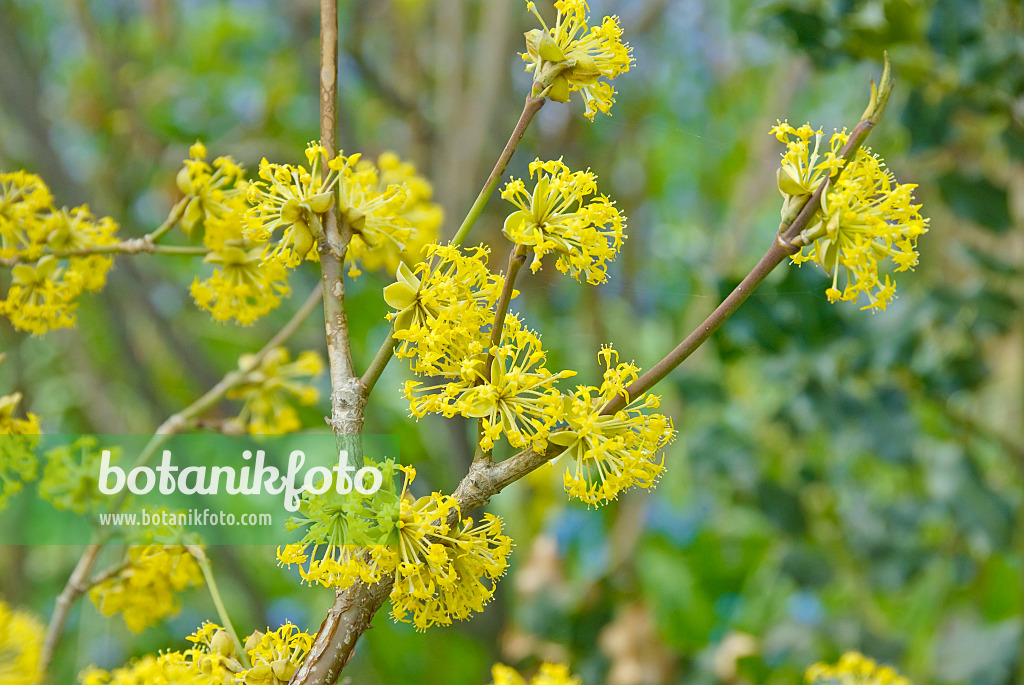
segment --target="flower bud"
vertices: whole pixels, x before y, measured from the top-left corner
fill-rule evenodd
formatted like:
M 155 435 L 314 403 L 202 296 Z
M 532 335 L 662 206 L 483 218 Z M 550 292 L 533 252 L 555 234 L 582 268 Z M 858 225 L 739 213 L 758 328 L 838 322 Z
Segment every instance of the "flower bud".
M 274 685 L 274 676 L 270 664 L 260 664 L 253 667 L 246 672 L 244 679 L 245 685 Z
M 261 631 L 257 630 L 250 635 L 246 639 L 244 646 L 245 651 L 248 653 L 257 647 L 265 635 Z
M 549 33 L 541 29 L 535 29 L 525 33 L 527 50 L 530 56 L 535 60 L 539 58 L 548 61 L 560 62 L 566 59 L 564 53 Z
M 300 220 L 293 223 L 293 240 L 294 252 L 299 258 L 303 258 L 309 253 L 313 246 L 315 241 L 313 234 L 308 225 L 305 221 Z
M 229 658 L 235 655 L 235 646 L 234 642 L 228 633 L 223 630 L 217 630 L 211 638 L 210 646 L 211 652 Z
M 558 74 L 554 79 L 547 93 L 547 97 L 553 101 L 562 102 L 568 102 L 570 90 L 568 78 L 563 74 Z
M 291 678 L 297 668 L 290 660 L 283 658 L 275 661 L 271 664 L 271 669 L 274 675 L 279 681 L 287 683 Z
M 576 65 L 569 70 L 568 77 L 574 82 L 581 85 L 594 85 L 602 74 L 595 61 L 591 56 L 584 55 L 576 59 Z

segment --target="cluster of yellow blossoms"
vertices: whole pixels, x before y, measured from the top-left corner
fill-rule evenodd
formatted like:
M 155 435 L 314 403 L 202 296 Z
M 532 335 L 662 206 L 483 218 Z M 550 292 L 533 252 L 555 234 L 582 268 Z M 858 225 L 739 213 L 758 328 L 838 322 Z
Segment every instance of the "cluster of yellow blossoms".
M 247 200 L 248 183 L 245 178 L 245 168 L 229 157 L 219 157 L 210 164 L 205 161 L 207 150 L 200 142 L 190 147 L 190 156 L 177 176 L 178 186 L 185 196 L 185 207 L 181 223 L 183 229 L 191 236 L 201 222 L 203 243 L 210 251 L 203 260 L 215 268 L 206 279 L 195 278 L 190 289 L 198 306 L 209 311 L 216 321 L 232 320 L 243 325 L 250 324 L 279 306 L 282 298 L 290 293 L 287 278 L 290 264 L 286 257 L 272 249 L 261 229 L 259 217 L 252 211 Z
M 14 610 L 0 599 L 0 683 L 7 685 L 36 685 L 40 680 L 40 655 L 43 642 L 44 626 L 36 617 L 28 613 Z
M 608 348 L 601 353 L 608 367 L 601 388 L 578 386 L 575 393 L 565 395 L 555 384 L 577 374 L 573 370 L 550 371 L 539 335 L 527 328 L 519 316 L 496 311 L 499 302 L 508 302 L 518 294 L 512 289 L 501 299 L 507 276 L 492 274 L 488 268 L 488 252 L 483 246 L 464 250 L 455 245 L 429 245 L 425 262 L 412 269 L 400 265 L 396 282 L 384 289 L 385 301 L 396 310 L 389 314 L 398 343 L 395 356 L 410 359 L 412 372 L 432 380 L 408 380 L 403 389 L 412 414 L 418 418 L 430 413 L 448 417 L 461 416 L 479 419 L 479 448 L 488 453 L 503 435 L 514 448 L 543 451 L 553 442 L 575 461 L 565 474 L 566 492 L 592 505 L 607 502 L 631 486 L 652 487 L 663 469 L 659 453 L 675 435 L 669 418 L 645 411 L 659 406 L 657 396 L 626 397 L 628 406 L 610 415 L 602 414 L 603 407 L 637 378 L 639 369 L 631 364 L 617 364 L 617 355 Z M 532 271 L 540 269 L 540 259 L 549 252 L 558 253 L 558 269 L 595 285 L 607 280 L 607 262 L 615 257 L 624 239 L 624 219 L 604 195 L 585 202 L 597 189 L 592 172 L 572 172 L 560 161 L 535 161 L 529 167 L 536 184 L 529 191 L 522 180 L 510 181 L 502 194 L 518 208 L 506 219 L 504 233 L 519 249 L 532 248 L 535 257 Z M 501 322 L 500 336 L 492 329 Z
M 187 549 L 180 545 L 136 545 L 128 548 L 123 565 L 116 574 L 93 587 L 90 592 L 90 598 L 100 611 L 108 617 L 120 612 L 128 628 L 135 632 L 140 632 L 164 618 L 176 614 L 180 608 L 176 594 L 188 588 L 202 584 L 203 580 L 201 569 Z
M 501 519 L 486 513 L 478 524 L 470 518 L 461 519 L 455 498 L 437 493 L 414 499 L 407 489 L 416 476 L 413 467 L 401 467 L 406 476 L 402 491 L 396 545 L 352 546 L 313 542 L 291 545 L 277 551 L 281 565 L 298 565 L 302 576 L 307 582 L 343 588 L 360 579 L 369 583 L 376 582 L 385 574 L 395 574 L 391 597 L 394 620 L 413 623 L 420 631 L 435 625 L 446 625 L 482 610 L 493 594 L 495 581 L 505 572 L 513 541 L 502 532 Z
M 806 671 L 805 677 L 808 685 L 910 685 L 910 681 L 901 675 L 892 667 L 877 664 L 874 660 L 854 651 L 843 654 L 838 663 L 834 665 L 819 663 L 812 666 Z
M 156 656 L 148 655 L 112 672 L 92 667 L 80 675 L 81 685 L 137 685 L 143 683 L 159 683 L 163 685 L 285 685 L 305 659 L 312 644 L 313 637 L 290 623 L 286 623 L 276 630 L 265 633 L 256 631 L 247 638 L 244 645 L 245 659 L 240 659 L 234 641 L 224 629 L 214 623 L 206 623 L 187 638 L 194 646 L 182 651 L 168 651 Z
M 317 143 L 310 143 L 305 152 L 311 168 L 270 163 L 265 159 L 260 163 L 259 180 L 249 186 L 248 197 L 260 227 L 255 236 L 269 241 L 280 228 L 281 234 L 277 243 L 267 254 L 284 260 L 287 266 L 296 266 L 303 258 L 318 259 L 314 247 L 323 230 L 319 217 L 333 205 L 337 204 L 340 218 L 353 236 L 347 251 L 352 276 L 359 273 L 358 263 L 370 268 L 386 267 L 392 271 L 404 260 L 418 261 L 417 250 L 436 235 L 442 219 L 440 208 L 431 202 L 433 192 L 431 186 L 417 174 L 414 165 L 402 162 L 392 153 L 386 153 L 379 158 L 380 167 L 356 154 L 330 157 L 328 151 Z M 328 160 L 326 172 L 323 167 L 324 160 Z
M 615 259 L 624 239 L 624 218 L 607 197 L 602 194 L 586 201 L 587 197 L 596 193 L 596 177 L 591 171 L 573 172 L 559 160 L 543 161 L 536 159 L 529 168 L 531 178 L 536 174 L 536 184 L 530 193 L 521 179 L 513 179 L 502 189 L 502 197 L 520 208 L 505 219 L 503 231 L 506 237 L 516 243 L 531 248 L 535 256 L 531 269 L 535 272 L 541 268 L 541 257 L 553 251 L 559 255 L 555 266 L 563 273 L 569 273 L 579 281 L 583 277 L 590 284 L 599 284 L 607 281 L 607 262 Z
M 626 388 L 638 378 L 638 368 L 630 363 L 617 363 L 618 355 L 612 348 L 606 347 L 598 354 L 606 366 L 601 387 L 579 386 L 574 394 L 566 399 L 562 416 L 568 429 L 551 434 L 550 441 L 564 449 L 576 462 L 564 475 L 565 490 L 588 504 L 597 505 L 616 498 L 619 492 L 633 486 L 651 488 L 662 472 L 664 459 L 657 454 L 675 437 L 671 419 L 659 413 L 644 413 L 645 409 L 658 408 L 660 400 L 658 396 L 645 394 L 632 400 L 626 407 L 612 414 L 602 414 L 595 411 L 619 395 L 629 400 Z
M 243 382 L 228 391 L 227 398 L 241 400 L 243 405 L 239 415 L 233 422 L 251 434 L 281 434 L 295 431 L 301 427 L 301 422 L 294 407 L 289 403 L 289 399 L 294 399 L 304 406 L 313 405 L 319 396 L 315 388 L 303 381 L 319 374 L 323 368 L 322 358 L 314 351 L 302 352 L 295 361 L 291 361 L 287 348 L 279 347 L 268 352 L 256 367 L 248 371 Z M 240 369 L 245 370 L 252 366 L 253 355 L 242 355 L 239 360 Z
M 628 71 L 632 63 L 631 48 L 620 40 L 622 32 L 616 16 L 606 16 L 600 26 L 587 27 L 589 7 L 586 0 L 559 0 L 554 4 L 557 11 L 555 26 L 549 28 L 533 2 L 527 2 L 528 9 L 537 17 L 543 27 L 525 33 L 527 52 L 520 55 L 528 63 L 526 70 L 534 75 L 534 92 L 560 102 L 568 102 L 571 92 L 580 91 L 585 104 L 585 116 L 592 121 L 597 111 L 608 113 L 614 101 L 614 89 L 608 81 Z
M 40 497 L 50 502 L 56 509 L 83 514 L 94 512 L 107 500 L 100 492 L 97 483 L 102 454 L 98 439 L 94 436 L 81 436 L 70 444 L 57 446 L 46 452 L 45 457 L 47 461 L 38 489 Z M 112 460 L 117 460 L 120 456 L 120 448 L 115 447 L 110 451 Z
M 490 348 L 488 357 L 476 353 L 472 356 L 453 359 L 450 368 L 458 368 L 461 373 L 443 383 L 424 387 L 421 381 L 406 381 L 405 392 L 413 415 L 420 417 L 432 412 L 450 418 L 456 415 L 481 419 L 480 447 L 485 450 L 492 449 L 496 441 L 503 433 L 513 447 L 542 449 L 546 447 L 548 435 L 559 419 L 562 399 L 554 384 L 557 380 L 575 375 L 575 371 L 566 370 L 554 374 L 545 367 L 545 352 L 536 333 L 525 328 L 517 316 L 511 315 L 505 318 L 500 344 Z
M 580 677 L 572 675 L 567 665 L 561 664 L 543 663 L 536 674 L 528 681 L 515 670 L 505 665 L 498 663 L 492 666 L 492 685 L 581 685 Z
M 11 279 L 6 298 L 0 301 L 0 314 L 5 315 L 16 328 L 36 334 L 71 326 L 75 323 L 76 298 L 83 292 L 102 289 L 113 262 L 111 257 L 103 254 L 83 254 L 83 250 L 116 244 L 117 224 L 108 217 L 96 219 L 86 206 L 56 209 L 49 189 L 40 177 L 21 171 L 0 174 L 0 259 L 12 260 Z
M 23 397 L 20 392 L 7 395 L 0 396 L 0 510 L 6 507 L 9 498 L 21 490 L 24 483 L 34 480 L 37 474 L 37 462 L 33 450 L 38 440 L 38 435 L 41 431 L 39 417 L 28 412 L 23 419 L 14 416 Z M 0 353 L 0 364 L 6 355 Z
M 411 269 L 404 265 L 398 266 L 397 281 L 384 289 L 384 300 L 397 311 L 388 315 L 394 326 L 394 334 L 399 343 L 395 352 L 397 357 L 411 359 L 413 371 L 421 375 L 452 376 L 471 375 L 482 362 L 487 336 L 481 332 L 493 322 L 493 309 L 499 298 L 504 279 L 491 273 L 487 267 L 488 251 L 482 246 L 464 251 L 453 245 L 430 244 L 425 249 L 426 261 Z
M 896 272 L 910 270 L 918 263 L 917 238 L 927 232 L 928 220 L 921 217 L 919 204 L 913 204 L 914 184 L 900 184 L 879 157 L 866 148 L 860 148 L 844 167 L 838 153 L 850 137 L 845 130 L 832 134 L 829 151 L 821 151 L 823 134 L 806 124 L 798 128 L 782 122 L 770 130 L 787 147 L 778 176 L 780 191 L 785 199 L 782 215 L 788 218 L 824 182 L 842 166 L 842 175 L 822 193 L 821 211 L 815 223 L 802 232 L 806 244 L 792 259 L 797 265 L 813 259 L 833 277 L 826 294 L 830 301 L 842 300 L 855 301 L 863 294 L 869 302 L 861 309 L 885 310 L 895 295 L 895 285 L 889 275 L 880 273 L 879 263 L 891 258 Z M 840 283 L 840 272 L 845 274 L 845 283 Z

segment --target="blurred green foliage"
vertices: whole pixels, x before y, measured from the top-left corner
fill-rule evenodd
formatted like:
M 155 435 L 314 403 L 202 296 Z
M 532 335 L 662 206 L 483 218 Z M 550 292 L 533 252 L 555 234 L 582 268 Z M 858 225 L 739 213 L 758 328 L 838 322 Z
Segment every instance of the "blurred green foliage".
M 874 316 L 825 301 L 823 275 L 812 267 L 780 269 L 703 349 L 659 388 L 681 435 L 667 455 L 668 472 L 653 494 L 632 494 L 599 511 L 566 505 L 558 468 L 544 469 L 493 500 L 519 547 L 493 606 L 471 622 L 421 636 L 379 614 L 350 669 L 356 682 L 485 683 L 489 663 L 568 659 L 588 683 L 797 683 L 806 665 L 852 648 L 898 664 L 915 682 L 1007 685 L 1024 679 L 1024 388 L 1024 280 L 1024 11 L 1019 3 L 994 0 L 630 0 L 594 3 L 592 10 L 620 13 L 637 66 L 621 80 L 613 117 L 586 123 L 577 104 L 545 106 L 509 169 L 520 177 L 535 155 L 593 169 L 630 219 L 629 240 L 607 286 L 592 290 L 546 270 L 523 282 L 517 306 L 544 335 L 553 362 L 595 379 L 599 344 L 613 341 L 624 356 L 648 367 L 704 317 L 749 269 L 774 237 L 779 201 L 773 178 L 780 150 L 767 131 L 777 118 L 829 128 L 854 125 L 887 48 L 898 84 L 888 114 L 870 140 L 902 182 L 915 182 L 932 230 L 921 242 L 921 266 L 899 280 L 899 301 Z M 195 138 L 254 167 L 261 157 L 294 162 L 318 128 L 317 4 L 259 1 L 5 0 L 0 24 L 0 165 L 43 173 L 61 204 L 88 201 L 96 211 L 118 217 L 127 235 L 141 235 L 161 222 L 174 199 L 174 173 Z M 393 150 L 415 161 L 435 185 L 453 232 L 515 121 L 528 80 L 515 53 L 531 20 L 517 0 L 342 1 L 341 137 L 345 152 Z M 25 339 L 0 322 L 3 391 L 20 390 L 51 432 L 145 432 L 214 382 L 288 318 L 285 310 L 248 330 L 213 324 L 188 299 L 194 261 L 141 256 L 119 259 L 106 291 L 83 302 L 78 328 Z M 289 619 L 316 630 L 332 593 L 301 587 L 261 548 L 222 548 L 213 556 L 242 631 Z M 469 462 L 469 425 L 409 419 L 396 388 L 406 372 L 393 363 L 373 398 L 366 429 L 397 434 L 428 488 L 451 490 Z M 181 616 L 136 638 L 86 605 L 76 614 L 54 682 L 67 682 L 89 662 L 109 667 L 135 654 L 173 646 L 213 612 L 204 593 L 193 591 Z M 3 596 L 47 614 L 75 559 L 74 548 L 5 549 L 0 565 Z M 388 274 L 365 274 L 351 284 L 349 298 L 356 357 L 365 365 L 387 331 L 380 291 Z M 494 198 L 472 239 L 490 242 L 501 264 L 501 201 Z M 311 320 L 293 341 L 295 348 L 321 349 L 323 328 Z M 316 281 L 312 270 L 293 279 L 296 305 Z M 309 426 L 319 426 L 322 405 L 304 415 Z

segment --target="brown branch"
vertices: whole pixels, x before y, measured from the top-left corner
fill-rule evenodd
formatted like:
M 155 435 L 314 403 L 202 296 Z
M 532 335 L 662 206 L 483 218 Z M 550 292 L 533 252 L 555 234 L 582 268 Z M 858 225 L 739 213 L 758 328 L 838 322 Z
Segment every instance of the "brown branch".
M 332 391 L 331 399 L 332 413 L 329 422 L 337 435 L 353 435 L 361 432 L 365 400 L 352 358 L 346 310 L 343 267 L 351 232 L 345 221 L 339 222 L 337 207 L 332 205 L 324 215 L 323 232 L 318 241 L 318 249 L 321 262 L 326 332 Z M 337 153 L 338 15 L 337 0 L 321 0 L 320 110 L 320 125 L 321 143 L 331 156 Z
M 666 377 L 707 340 L 749 297 L 770 273 L 789 256 L 799 251 L 800 245 L 794 243 L 805 229 L 812 225 L 821 207 L 821 197 L 827 189 L 842 173 L 842 167 L 829 178 L 819 184 L 814 193 L 807 199 L 791 225 L 783 222 L 772 245 L 758 263 L 714 311 L 675 348 L 629 386 L 626 390 L 627 397 L 617 396 L 604 406 L 602 413 L 609 414 L 624 408 L 630 400 L 640 396 Z M 875 125 L 876 121 L 863 120 L 855 127 L 840 155 L 845 161 L 851 159 Z
M 475 222 L 482 212 L 486 204 L 501 178 L 518 145 L 523 137 L 531 121 L 544 105 L 547 99 L 541 97 L 534 97 L 530 95 L 526 99 L 520 118 L 511 136 L 489 176 L 483 188 L 474 202 L 462 224 L 453 238 L 452 243 L 458 245 L 462 243 Z
M 102 549 L 102 545 L 98 543 L 92 543 L 86 549 L 78 561 L 64 588 L 56 600 L 54 611 L 48 624 L 42 649 L 40 655 L 38 673 L 45 673 L 51 663 L 71 609 L 74 604 L 88 589 L 87 579 Z

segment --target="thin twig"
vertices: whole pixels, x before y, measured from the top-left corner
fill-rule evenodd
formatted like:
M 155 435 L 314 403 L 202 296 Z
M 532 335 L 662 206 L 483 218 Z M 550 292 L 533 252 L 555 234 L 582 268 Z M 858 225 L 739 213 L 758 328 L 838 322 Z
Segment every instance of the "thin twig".
M 186 198 L 177 203 L 162 225 L 150 233 L 141 237 L 130 239 L 107 245 L 97 245 L 81 248 L 45 252 L 31 260 L 18 255 L 0 260 L 0 264 L 9 268 L 24 262 L 36 262 L 40 257 L 53 256 L 57 258 L 110 254 L 159 254 L 192 256 L 209 254 L 209 248 L 202 246 L 172 246 L 156 244 L 158 240 L 176 225 L 182 216 L 187 202 Z
M 249 669 L 249 661 L 248 656 L 232 624 L 218 587 L 208 556 L 200 545 L 184 545 L 196 561 L 201 570 L 222 626 L 232 639 L 238 659 L 245 668 Z
M 843 171 L 845 164 L 831 176 L 821 183 L 805 203 L 791 224 L 782 223 L 778 235 L 764 256 L 717 308 L 673 350 L 625 389 L 627 397 L 619 395 L 608 402 L 602 410 L 603 415 L 613 413 L 621 409 L 662 380 L 704 343 L 746 300 L 771 272 L 789 256 L 799 251 L 800 245 L 794 243 L 804 230 L 812 225 L 821 207 L 821 195 L 836 181 Z M 844 160 L 850 160 L 866 139 L 875 124 L 871 121 L 862 121 L 853 130 L 840 155 Z
M 101 544 L 94 542 L 88 546 L 79 559 L 73 571 L 61 593 L 56 599 L 54 611 L 47 626 L 44 642 L 40 654 L 38 672 L 45 673 L 51 663 L 72 606 L 87 589 L 86 581 L 99 555 L 102 548 Z
M 399 341 L 394 336 L 394 327 L 392 326 L 389 330 L 387 337 L 378 350 L 370 364 L 360 380 L 363 396 L 368 397 L 391 359 Z
M 475 200 L 462 224 L 452 240 L 452 244 L 459 245 L 464 241 L 469 231 L 478 219 L 494 190 L 497 186 L 507 166 L 533 118 L 545 104 L 546 99 L 542 97 L 534 97 L 530 95 L 526 99 L 522 113 L 511 136 L 494 167 L 483 188 Z

